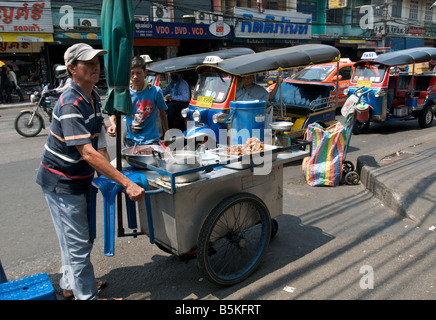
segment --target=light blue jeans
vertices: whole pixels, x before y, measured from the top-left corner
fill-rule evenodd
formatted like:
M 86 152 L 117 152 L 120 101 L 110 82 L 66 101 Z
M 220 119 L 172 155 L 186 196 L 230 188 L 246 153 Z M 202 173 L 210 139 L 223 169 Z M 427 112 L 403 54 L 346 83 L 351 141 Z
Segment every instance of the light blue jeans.
M 90 260 L 90 256 L 94 241 L 90 240 L 88 214 L 88 198 L 86 194 L 59 194 L 49 191 L 43 187 L 42 189 L 49 207 L 56 232 L 58 236 L 61 250 L 62 266 L 63 275 L 60 283 L 61 289 L 72 290 L 76 300 L 82 300 L 97 299 L 97 292 L 96 281 L 93 267 Z

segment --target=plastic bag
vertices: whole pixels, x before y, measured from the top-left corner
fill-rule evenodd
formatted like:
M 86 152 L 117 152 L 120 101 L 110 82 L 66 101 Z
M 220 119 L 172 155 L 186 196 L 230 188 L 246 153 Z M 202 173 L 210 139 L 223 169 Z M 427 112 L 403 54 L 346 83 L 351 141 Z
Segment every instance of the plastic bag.
M 337 123 L 325 129 L 320 125 L 316 123 L 310 124 L 307 129 L 305 137 L 306 140 L 311 141 L 311 155 L 303 159 L 302 167 L 306 182 L 312 186 L 338 186 L 340 182 L 342 174 L 342 166 L 344 155 L 344 151 L 346 143 L 346 129 L 339 121 Z

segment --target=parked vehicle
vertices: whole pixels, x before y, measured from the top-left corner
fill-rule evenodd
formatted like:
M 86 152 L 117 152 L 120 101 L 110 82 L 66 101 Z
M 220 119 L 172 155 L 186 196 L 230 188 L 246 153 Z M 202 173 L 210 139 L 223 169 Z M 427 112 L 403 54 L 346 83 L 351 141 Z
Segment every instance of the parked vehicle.
M 326 45 L 310 44 L 262 52 L 214 62 L 212 57 L 206 63 L 197 67 L 199 79 L 193 93 L 189 107 L 182 111 L 183 116 L 190 120 L 191 125 L 185 133 L 185 137 L 199 140 L 203 137 L 217 141 L 220 133 L 220 129 L 229 129 L 226 120 L 231 108 L 230 103 L 235 100 L 235 94 L 241 76 L 257 74 L 277 70 L 291 69 L 296 67 L 329 62 L 339 61 L 340 55 L 339 51 L 334 47 Z M 319 93 L 315 102 L 306 104 L 306 100 L 293 101 L 288 89 L 289 83 L 283 82 L 276 96 L 276 103 L 270 105 L 274 110 L 274 116 L 292 119 L 293 125 L 290 134 L 294 137 L 300 137 L 304 135 L 304 131 L 309 123 L 319 121 L 330 123 L 335 120 L 335 106 L 331 106 L 327 103 L 330 96 L 331 85 L 318 85 Z M 303 94 L 313 94 L 308 90 Z
M 333 86 L 333 89 L 330 94 L 331 96 L 331 102 L 336 104 L 336 87 L 339 86 L 337 108 L 341 108 L 348 97 L 343 91 L 348 88 L 354 68 L 354 62 L 347 58 L 341 58 L 339 62 L 325 63 L 307 66 L 302 70 L 291 77 L 283 81 L 293 83 L 297 85 L 314 84 L 328 84 Z M 269 92 L 272 88 L 272 85 L 269 89 Z
M 362 133 L 368 130 L 371 122 L 385 123 L 395 121 L 417 119 L 421 128 L 429 127 L 433 122 L 436 100 L 436 74 L 432 71 L 417 74 L 415 68 L 418 63 L 431 62 L 436 60 L 436 48 L 421 47 L 385 53 L 378 56 L 372 55 L 373 59 L 363 60 L 356 63 L 354 72 L 349 86 L 348 95 L 352 94 L 356 89 L 363 86 L 372 89 L 361 100 L 370 105 L 367 119 L 358 119 L 354 128 L 354 133 Z M 405 72 L 401 71 L 397 73 L 396 67 L 406 66 L 409 65 L 409 71 Z
M 168 73 L 175 72 L 179 72 L 184 74 L 185 77 L 187 71 L 193 71 L 198 65 L 202 64 L 206 57 L 210 55 L 210 51 L 205 53 L 202 53 L 184 56 L 177 57 L 165 60 L 155 62 L 151 63 L 147 66 L 148 71 L 151 76 L 148 80 L 153 81 L 154 85 L 159 86 L 160 76 Z M 254 51 L 248 48 L 234 48 L 230 49 L 219 50 L 212 53 L 220 59 L 225 59 L 241 55 L 250 54 L 254 53 Z M 185 79 L 190 85 L 191 80 Z M 185 119 L 180 115 L 182 122 Z M 193 82 L 194 84 L 196 80 L 195 79 Z
M 31 102 L 35 104 L 32 110 L 24 110 L 15 118 L 14 125 L 16 132 L 25 137 L 32 137 L 38 135 L 45 126 L 45 122 L 41 112 L 44 112 L 48 116 L 50 123 L 52 119 L 52 112 L 55 105 L 58 99 L 58 95 L 55 90 L 50 90 L 48 84 L 44 86 L 42 91 L 36 91 L 32 94 L 30 98 Z

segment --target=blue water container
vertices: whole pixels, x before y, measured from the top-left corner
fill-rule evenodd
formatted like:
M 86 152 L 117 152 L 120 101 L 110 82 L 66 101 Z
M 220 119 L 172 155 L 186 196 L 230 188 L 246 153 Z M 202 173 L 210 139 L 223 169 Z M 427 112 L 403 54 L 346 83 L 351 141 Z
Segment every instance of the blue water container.
M 230 113 L 226 120 L 226 122 L 230 124 L 230 145 L 244 144 L 248 138 L 257 137 L 260 141 L 264 141 L 265 118 L 266 118 L 265 112 L 266 108 L 266 104 L 264 100 L 249 100 L 245 101 L 234 101 L 230 102 Z

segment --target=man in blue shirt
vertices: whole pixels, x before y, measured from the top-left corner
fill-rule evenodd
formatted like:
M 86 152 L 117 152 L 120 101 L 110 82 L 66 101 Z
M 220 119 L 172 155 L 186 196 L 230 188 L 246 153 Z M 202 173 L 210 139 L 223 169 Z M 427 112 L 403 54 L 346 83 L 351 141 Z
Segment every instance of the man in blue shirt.
M 186 130 L 185 125 L 185 121 L 181 115 L 181 110 L 188 107 L 190 99 L 190 87 L 188 83 L 183 79 L 181 74 L 177 72 L 173 72 L 171 75 L 171 82 L 163 91 L 164 96 L 168 106 L 168 122 L 170 128 L 176 128 L 182 131 Z
M 126 116 L 126 129 L 127 133 L 125 142 L 127 147 L 132 147 L 136 144 L 141 146 L 158 142 L 160 138 L 157 123 L 157 116 L 159 116 L 165 133 L 168 129 L 168 123 L 166 113 L 167 106 L 163 97 L 162 90 L 158 87 L 153 85 L 146 80 L 147 73 L 146 64 L 143 58 L 137 56 L 132 58 L 131 69 L 131 86 L 130 91 L 133 107 L 133 116 Z M 110 122 L 111 126 L 107 129 L 110 136 L 116 136 L 116 121 L 115 116 L 110 116 Z
M 132 200 L 141 202 L 145 197 L 144 189 L 130 180 L 120 172 L 115 169 L 104 156 L 97 151 L 99 136 L 102 131 L 102 118 L 100 98 L 94 88 L 99 79 L 100 67 L 98 57 L 108 52 L 104 50 L 96 50 L 87 44 L 79 43 L 68 48 L 64 56 L 65 63 L 72 78 L 71 85 L 60 97 L 53 111 L 53 117 L 38 173 L 35 181 L 42 187 L 60 243 L 63 274 L 61 281 L 61 286 L 65 297 L 74 296 L 77 300 L 96 299 L 98 286 L 102 283 L 95 279 L 93 267 L 90 261 L 90 256 L 93 244 L 90 238 L 88 215 L 89 194 L 92 180 L 96 171 L 121 185 Z

